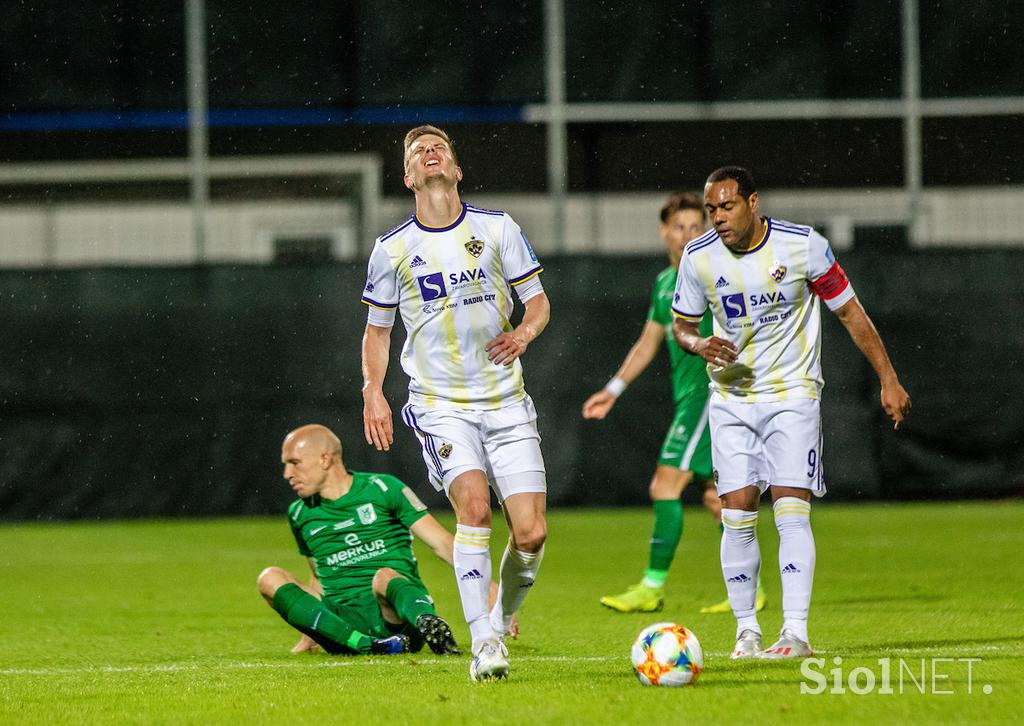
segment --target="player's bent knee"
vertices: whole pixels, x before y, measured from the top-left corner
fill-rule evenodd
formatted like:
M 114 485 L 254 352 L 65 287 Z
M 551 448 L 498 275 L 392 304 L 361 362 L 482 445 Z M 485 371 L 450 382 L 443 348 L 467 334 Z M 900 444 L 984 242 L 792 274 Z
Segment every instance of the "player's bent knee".
M 712 486 L 705 488 L 703 495 L 703 505 L 709 512 L 717 517 L 720 517 L 720 513 L 723 505 L 721 500 Z
M 692 472 L 678 469 L 659 464 L 649 486 L 649 493 L 652 501 L 678 498 L 692 479 Z
M 261 571 L 257 579 L 257 586 L 260 593 L 265 597 L 272 598 L 280 586 L 292 580 L 289 575 L 283 568 L 275 566 L 270 566 Z
M 490 527 L 492 514 L 489 499 L 477 498 L 468 498 L 454 506 L 458 523 L 468 526 L 479 527 Z
M 385 595 L 387 590 L 388 584 L 394 579 L 401 576 L 397 571 L 389 567 L 384 567 L 377 570 L 374 575 L 372 581 L 372 588 L 374 593 L 381 596 Z
M 514 533 L 514 546 L 519 550 L 525 552 L 534 553 L 539 552 L 546 542 L 547 533 L 546 524 L 542 521 L 541 523 L 521 533 Z

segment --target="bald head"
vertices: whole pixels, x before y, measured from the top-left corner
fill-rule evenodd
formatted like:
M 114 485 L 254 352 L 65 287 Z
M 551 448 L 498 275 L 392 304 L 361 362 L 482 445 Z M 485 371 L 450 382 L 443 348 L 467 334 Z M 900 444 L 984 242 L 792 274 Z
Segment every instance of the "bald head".
M 305 498 L 314 494 L 340 493 L 348 474 L 342 461 L 342 449 L 340 440 L 330 429 L 318 424 L 309 424 L 293 430 L 285 438 L 282 445 L 282 462 L 284 466 L 284 477 L 298 496 Z
M 318 457 L 325 453 L 340 461 L 342 457 L 342 449 L 340 439 L 328 428 L 319 424 L 308 424 L 291 431 L 284 439 L 283 448 L 291 447 L 308 455 Z

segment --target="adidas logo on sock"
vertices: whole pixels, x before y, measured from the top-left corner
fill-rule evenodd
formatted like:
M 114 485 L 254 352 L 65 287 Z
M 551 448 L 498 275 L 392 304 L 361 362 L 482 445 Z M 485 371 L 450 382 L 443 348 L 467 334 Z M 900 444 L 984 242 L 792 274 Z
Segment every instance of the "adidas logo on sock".
M 734 583 L 732 582 L 741 583 L 749 582 L 752 580 L 745 574 L 741 573 L 741 574 L 735 576 L 728 579 L 727 582 Z
M 410 267 L 416 267 L 425 265 L 426 263 L 421 257 L 417 255 L 413 259 L 410 263 Z
M 474 569 L 468 571 L 461 575 L 460 581 L 465 581 L 469 580 L 482 579 L 482 575 L 479 570 L 474 568 Z
M 796 565 L 792 563 L 788 563 L 782 570 L 782 574 L 792 574 L 801 572 L 801 570 L 795 566 Z
M 715 285 L 715 289 L 720 289 L 729 285 L 728 281 L 723 277 L 725 276 L 720 276 L 718 280 Z

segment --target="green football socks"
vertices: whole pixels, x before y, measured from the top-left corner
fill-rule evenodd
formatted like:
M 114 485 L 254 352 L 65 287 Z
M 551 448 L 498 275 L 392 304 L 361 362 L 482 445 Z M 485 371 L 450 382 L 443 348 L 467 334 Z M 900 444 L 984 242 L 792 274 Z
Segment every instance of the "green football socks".
M 355 629 L 325 606 L 322 602 L 293 583 L 288 583 L 278 588 L 274 595 L 273 607 L 290 625 L 316 639 L 316 635 L 321 635 L 340 645 L 362 653 L 369 653 L 373 639 Z
M 644 575 L 644 584 L 653 588 L 659 588 L 663 586 L 683 532 L 683 507 L 678 499 L 670 500 L 654 500 L 653 505 L 655 521 L 650 543 L 650 551 L 649 566 Z
M 408 623 L 416 623 L 419 616 L 425 614 L 437 614 L 427 591 L 423 586 L 403 577 L 396 577 L 387 584 L 386 597 L 402 620 Z

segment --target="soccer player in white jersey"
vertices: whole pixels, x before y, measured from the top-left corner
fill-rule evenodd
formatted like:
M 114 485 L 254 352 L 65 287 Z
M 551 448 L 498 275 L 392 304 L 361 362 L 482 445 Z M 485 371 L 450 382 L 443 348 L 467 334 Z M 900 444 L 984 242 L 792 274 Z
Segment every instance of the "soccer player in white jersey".
M 880 404 L 898 427 L 911 408 L 910 398 L 899 381 L 880 338 L 825 238 L 811 228 L 760 216 L 754 180 L 748 170 L 734 166 L 717 169 L 707 179 L 703 196 L 714 229 L 687 245 L 680 268 L 674 303 L 674 333 L 682 349 L 707 360 L 712 392 L 709 416 L 717 490 L 723 504 L 722 570 L 737 625 L 737 642 L 731 657 L 794 658 L 811 655 L 807 627 L 816 549 L 809 520 L 811 495 L 822 496 L 825 491 L 821 469 L 822 441 L 819 407 L 821 390 L 819 297 L 836 314 L 881 380 Z M 755 587 L 761 564 L 756 534 L 759 497 L 770 486 L 778 534 L 784 620 L 778 641 L 763 651 L 755 604 Z M 714 316 L 714 336 L 701 337 L 697 325 L 708 307 Z
M 361 300 L 370 307 L 362 348 L 365 437 L 376 449 L 387 451 L 393 442 L 392 414 L 382 388 L 388 364 L 390 339 L 396 308 L 400 311 L 407 336 L 400 361 L 410 380 L 408 401 L 401 418 L 418 436 L 431 483 L 449 497 L 457 518 L 453 565 L 473 645 L 472 680 L 505 678 L 510 670 L 504 638 L 510 634 L 512 620 L 537 576 L 546 537 L 546 474 L 539 444 L 535 408 L 524 387 L 520 357 L 548 323 L 551 308 L 538 276 L 542 269 L 526 237 L 508 214 L 469 206 L 461 201 L 458 189 L 462 176 L 453 144 L 445 132 L 431 125 L 413 128 L 405 137 L 404 181 L 415 197 L 415 215 L 377 239 L 368 265 L 368 280 Z M 500 565 L 499 594 L 493 609 L 487 607 L 492 568 L 489 550 L 491 527 L 490 488 L 494 489 L 509 524 L 510 538 Z M 513 290 L 526 309 L 521 323 L 512 328 Z

